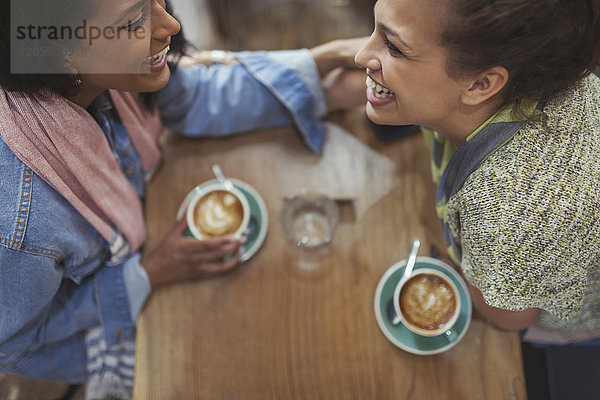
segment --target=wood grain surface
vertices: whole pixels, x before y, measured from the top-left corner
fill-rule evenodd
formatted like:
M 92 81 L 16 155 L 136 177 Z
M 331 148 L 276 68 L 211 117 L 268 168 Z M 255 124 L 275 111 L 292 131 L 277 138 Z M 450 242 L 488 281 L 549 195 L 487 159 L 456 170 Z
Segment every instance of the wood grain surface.
M 375 138 L 362 109 L 334 116 L 330 119 L 354 134 L 353 139 L 394 163 L 393 187 L 358 218 L 354 207 L 358 200 L 339 204 L 342 211 L 341 223 L 330 246 L 319 252 L 302 252 L 284 236 L 280 217 L 286 194 L 277 183 L 286 179 L 286 171 L 311 156 L 294 128 L 277 128 L 219 140 L 188 140 L 169 135 L 165 143 L 164 164 L 149 187 L 147 213 L 151 249 L 172 224 L 181 201 L 192 187 L 213 177 L 209 166 L 218 162 L 226 174 L 249 183 L 262 195 L 268 208 L 269 230 L 263 246 L 254 257 L 229 274 L 208 280 L 170 286 L 154 293 L 139 321 L 135 384 L 135 399 L 524 399 L 526 395 L 518 334 L 501 332 L 475 319 L 462 341 L 447 352 L 431 356 L 412 355 L 397 348 L 379 331 L 373 310 L 373 300 L 378 281 L 389 266 L 406 257 L 413 235 L 422 239 L 421 255 L 431 255 L 431 248 L 444 249 L 442 234 L 434 210 L 435 186 L 431 183 L 427 150 L 419 133 L 384 145 Z M 351 180 L 359 171 L 346 170 L 346 179 Z M 388 179 L 372 170 L 372 180 Z M 335 153 L 342 155 L 348 149 L 338 148 Z

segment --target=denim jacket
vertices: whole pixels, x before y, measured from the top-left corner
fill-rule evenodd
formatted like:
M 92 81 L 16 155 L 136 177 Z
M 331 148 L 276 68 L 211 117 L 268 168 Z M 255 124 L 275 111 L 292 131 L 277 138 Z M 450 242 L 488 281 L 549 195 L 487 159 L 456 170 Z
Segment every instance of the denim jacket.
M 109 243 L 58 193 L 17 158 L 0 138 L 0 271 L 0 371 L 38 378 L 80 383 L 87 380 L 85 335 L 90 328 L 101 327 L 107 346 L 113 346 L 135 338 L 135 323 L 138 313 L 150 292 L 149 280 L 139 262 L 140 253 L 131 253 L 115 265 L 107 265 L 111 257 Z M 323 130 L 320 119 L 326 111 L 317 70 L 308 50 L 240 53 L 236 56 L 241 64 L 185 67 L 178 67 L 165 88 L 157 92 L 159 111 L 164 124 L 171 129 L 189 136 L 222 135 L 285 124 L 295 124 L 312 150 L 319 151 L 323 142 Z M 146 185 L 139 159 L 114 109 L 106 102 L 101 102 L 96 118 L 103 130 L 122 171 L 143 200 Z

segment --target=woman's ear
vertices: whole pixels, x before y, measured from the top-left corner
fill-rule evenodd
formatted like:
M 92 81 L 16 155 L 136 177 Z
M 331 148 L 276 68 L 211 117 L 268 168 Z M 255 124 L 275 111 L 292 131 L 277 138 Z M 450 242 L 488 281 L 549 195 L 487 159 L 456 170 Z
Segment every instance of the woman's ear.
M 497 66 L 492 68 L 491 68 L 480 74 L 468 84 L 467 89 L 461 94 L 461 101 L 465 104 L 471 106 L 476 106 L 481 104 L 490 99 L 502 90 L 508 81 L 509 75 L 507 69 L 501 66 Z

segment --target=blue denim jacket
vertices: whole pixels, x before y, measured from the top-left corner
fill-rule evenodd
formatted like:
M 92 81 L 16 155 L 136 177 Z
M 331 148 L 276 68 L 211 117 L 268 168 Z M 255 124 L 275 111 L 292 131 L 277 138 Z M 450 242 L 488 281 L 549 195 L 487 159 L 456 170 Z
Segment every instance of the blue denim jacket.
M 98 233 L 69 203 L 14 155 L 0 138 L 0 270 L 0 371 L 38 378 L 84 383 L 87 379 L 85 334 L 91 328 L 101 325 L 108 347 L 135 338 L 135 319 L 150 291 L 148 278 L 139 262 L 139 253 L 129 254 L 120 264 L 108 266 L 107 262 L 111 257 L 109 244 Z M 167 127 L 187 135 L 226 135 L 258 128 L 295 123 L 311 150 L 319 151 L 323 142 L 323 129 L 319 118 L 326 112 L 318 74 L 310 53 L 306 50 L 279 52 L 243 53 L 236 55 L 241 64 L 185 67 L 178 67 L 167 86 L 157 93 L 160 115 Z M 104 131 L 122 171 L 140 196 L 144 198 L 145 182 L 139 159 L 119 118 L 110 106 L 100 110 L 97 120 Z

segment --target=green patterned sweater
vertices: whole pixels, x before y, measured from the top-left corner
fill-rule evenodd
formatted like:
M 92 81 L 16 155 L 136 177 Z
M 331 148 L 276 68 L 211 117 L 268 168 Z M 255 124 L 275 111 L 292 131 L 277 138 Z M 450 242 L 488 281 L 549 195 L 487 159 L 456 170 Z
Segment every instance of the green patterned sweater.
M 462 248 L 461 267 L 466 278 L 481 291 L 487 304 L 507 310 L 518 311 L 533 307 L 543 309 L 537 325 L 556 330 L 588 330 L 600 327 L 600 79 L 591 74 L 569 89 L 547 100 L 540 116 L 534 104 L 527 107 L 529 113 L 538 113 L 536 118 L 528 119 L 509 140 L 489 154 L 468 177 L 461 188 L 446 203 L 438 206 L 438 215 L 446 222 L 452 237 Z M 430 142 L 433 138 L 443 145 L 443 151 L 434 151 L 432 164 L 434 179 L 438 181 L 456 149 L 452 144 L 430 131 L 425 133 Z M 511 107 L 507 107 L 493 116 L 466 140 L 472 139 L 485 125 L 510 119 Z

